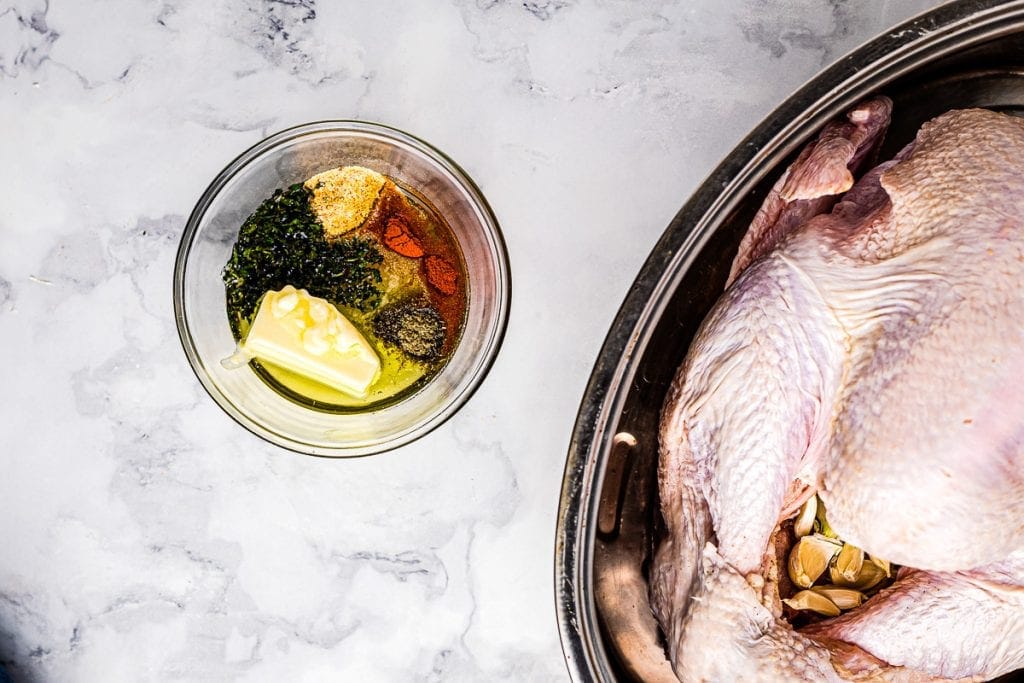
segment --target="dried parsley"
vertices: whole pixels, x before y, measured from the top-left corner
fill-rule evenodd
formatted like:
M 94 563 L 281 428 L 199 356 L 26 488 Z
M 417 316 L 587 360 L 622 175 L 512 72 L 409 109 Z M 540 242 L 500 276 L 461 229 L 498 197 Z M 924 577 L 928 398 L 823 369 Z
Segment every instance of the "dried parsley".
M 333 242 L 325 239 L 322 225 L 310 207 L 310 191 L 300 183 L 275 191 L 241 226 L 238 238 L 222 274 L 226 289 L 228 314 L 233 333 L 240 338 L 255 313 L 260 298 L 267 290 L 278 290 L 289 284 L 337 304 L 367 310 L 379 303 L 381 275 L 377 267 L 383 260 L 373 240 L 359 237 Z

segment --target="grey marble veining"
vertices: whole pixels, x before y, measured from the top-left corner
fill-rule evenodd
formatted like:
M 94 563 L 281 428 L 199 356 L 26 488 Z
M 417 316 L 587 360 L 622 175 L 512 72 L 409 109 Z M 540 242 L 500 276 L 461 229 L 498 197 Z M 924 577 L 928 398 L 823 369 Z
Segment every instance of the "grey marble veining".
M 604 333 L 642 260 L 686 196 L 743 135 L 807 78 L 863 41 L 934 3 L 930 1 L 755 0 L 691 1 L 457 0 L 425 3 L 250 0 L 245 2 L 0 0 L 0 348 L 4 352 L 0 469 L 0 660 L 18 681 L 277 680 L 565 680 L 556 627 L 552 579 L 554 523 L 565 451 L 579 400 Z M 268 445 L 237 426 L 205 395 L 189 369 L 176 336 L 171 305 L 171 268 L 185 219 L 202 190 L 231 158 L 272 131 L 321 118 L 362 118 L 391 124 L 429 140 L 464 166 L 482 187 L 504 228 L 514 272 L 513 311 L 503 350 L 484 386 L 455 418 L 419 442 L 385 455 L 345 462 L 301 457 Z

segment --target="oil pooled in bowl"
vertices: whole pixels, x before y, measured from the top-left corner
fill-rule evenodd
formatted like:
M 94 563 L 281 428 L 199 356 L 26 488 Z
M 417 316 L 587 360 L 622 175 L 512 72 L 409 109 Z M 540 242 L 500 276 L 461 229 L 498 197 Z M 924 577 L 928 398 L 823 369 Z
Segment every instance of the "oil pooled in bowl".
M 397 403 L 425 386 L 444 366 L 459 343 L 465 323 L 469 289 L 466 265 L 457 240 L 442 216 L 423 197 L 389 177 L 356 166 L 328 170 L 301 183 L 278 189 L 244 222 L 223 273 L 227 298 L 227 319 L 242 351 L 263 298 L 290 285 L 330 304 L 359 332 L 379 359 L 379 372 L 364 393 L 343 390 L 261 356 L 246 357 L 248 367 L 272 388 L 289 399 L 316 410 L 345 413 L 376 409 Z

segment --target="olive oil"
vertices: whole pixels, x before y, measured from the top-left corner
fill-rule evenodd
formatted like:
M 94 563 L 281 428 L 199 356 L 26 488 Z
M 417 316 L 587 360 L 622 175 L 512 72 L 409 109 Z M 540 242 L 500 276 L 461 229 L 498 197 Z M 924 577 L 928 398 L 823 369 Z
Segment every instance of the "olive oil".
M 417 389 L 439 369 L 440 365 L 414 360 L 376 338 L 367 322 L 368 316 L 356 310 L 341 308 L 342 312 L 370 342 L 381 361 L 380 377 L 372 385 L 367 396 L 360 398 L 311 380 L 301 375 L 272 364 L 254 360 L 250 362 L 263 379 L 290 398 L 322 410 L 345 412 L 357 411 L 370 407 L 382 407 L 401 399 Z

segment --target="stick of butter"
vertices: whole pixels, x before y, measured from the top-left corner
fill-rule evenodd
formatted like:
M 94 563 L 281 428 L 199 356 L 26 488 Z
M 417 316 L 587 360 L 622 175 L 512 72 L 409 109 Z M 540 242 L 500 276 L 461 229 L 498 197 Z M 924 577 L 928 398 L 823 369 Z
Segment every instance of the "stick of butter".
M 299 374 L 309 379 L 359 397 L 365 397 L 368 390 L 380 374 L 380 360 L 369 343 L 343 314 L 331 303 L 287 284 L 281 291 L 268 291 L 262 299 L 252 324 L 241 346 L 242 353 Z

